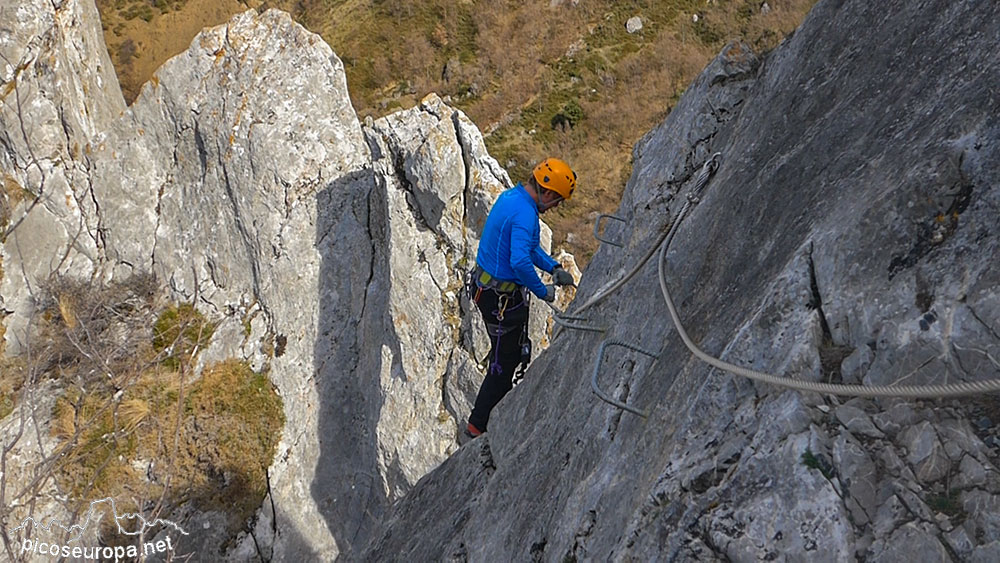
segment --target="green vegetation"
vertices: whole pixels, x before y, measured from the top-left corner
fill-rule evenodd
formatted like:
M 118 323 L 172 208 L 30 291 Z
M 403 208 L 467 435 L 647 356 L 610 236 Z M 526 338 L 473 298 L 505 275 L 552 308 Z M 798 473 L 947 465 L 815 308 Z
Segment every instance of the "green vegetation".
M 834 469 L 830 463 L 825 459 L 814 454 L 810 449 L 806 449 L 801 456 L 802 463 L 807 467 L 819 471 L 828 481 L 832 478 L 834 473 Z
M 943 513 L 950 518 L 955 519 L 955 518 L 964 519 L 965 512 L 960 501 L 958 491 L 953 490 L 949 490 L 941 494 L 932 494 L 926 500 L 928 507 L 937 512 Z
M 233 534 L 261 503 L 266 493 L 266 469 L 271 463 L 284 423 L 283 404 L 265 374 L 255 373 L 244 362 L 227 361 L 208 368 L 201 378 L 184 390 L 180 373 L 159 369 L 149 370 L 127 389 L 119 400 L 111 400 L 104 390 L 84 392 L 81 387 L 72 387 L 56 402 L 52 432 L 60 440 L 64 458 L 56 473 L 61 486 L 74 498 L 89 499 L 105 497 L 163 499 L 169 507 L 191 502 L 198 509 L 220 511 L 229 515 Z
M 235 534 L 266 495 L 266 470 L 273 458 L 284 424 L 283 404 L 265 373 L 255 373 L 245 362 L 230 360 L 207 367 L 197 380 L 191 371 L 199 351 L 209 344 L 215 325 L 189 304 L 158 306 L 154 278 L 138 276 L 104 288 L 69 280 L 56 280 L 46 291 L 35 328 L 45 349 L 28 359 L 37 380 L 54 380 L 54 386 L 61 390 L 53 408 L 50 432 L 59 442 L 53 475 L 67 496 L 82 503 L 107 496 L 119 499 L 133 499 L 143 507 L 158 505 L 165 515 L 184 503 L 203 510 L 217 510 L 229 515 L 230 532 Z M 0 380 L 0 415 L 9 410 L 8 398 L 24 380 L 5 369 Z
M 154 14 L 152 6 L 147 3 L 139 2 L 132 5 L 122 11 L 121 15 L 124 20 L 131 20 L 138 17 L 144 21 L 149 22 L 153 19 Z
M 172 369 L 179 369 L 182 361 L 186 361 L 193 353 L 207 346 L 216 327 L 214 323 L 208 322 L 191 304 L 182 304 L 178 306 L 173 306 L 165 310 L 156 321 L 153 327 L 153 348 L 155 352 L 162 355 L 162 361 L 165 366 Z
M 198 501 L 207 502 L 217 510 L 236 511 L 241 523 L 260 505 L 266 493 L 266 470 L 274 456 L 284 424 L 284 413 L 281 400 L 265 374 L 255 373 L 244 362 L 230 361 L 218 365 L 207 371 L 201 380 L 195 384 L 185 403 L 185 413 L 194 422 L 199 435 L 191 444 L 214 445 L 215 458 L 209 461 L 194 459 L 198 466 L 192 475 L 199 480 L 212 475 L 222 475 L 210 488 L 211 494 Z

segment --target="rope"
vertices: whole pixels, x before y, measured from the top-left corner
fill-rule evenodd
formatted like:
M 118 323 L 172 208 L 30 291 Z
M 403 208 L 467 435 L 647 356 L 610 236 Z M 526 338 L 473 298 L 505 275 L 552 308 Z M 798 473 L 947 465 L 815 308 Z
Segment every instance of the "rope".
M 679 214 L 677 220 L 672 224 L 670 229 L 664 231 L 659 237 L 649 251 L 630 272 L 606 289 L 599 292 L 573 312 L 578 315 L 592 306 L 602 301 L 632 279 L 643 267 L 656 252 L 665 239 L 672 233 L 691 207 L 698 202 L 698 196 L 707 184 L 709 178 L 717 169 L 719 165 L 718 159 L 721 153 L 715 153 L 709 160 L 705 162 L 699 171 L 695 184 Z
M 665 280 L 665 259 L 670 242 L 677 229 L 690 207 L 687 203 L 679 214 L 667 238 L 660 248 L 658 270 L 660 287 L 673 323 L 685 346 L 698 358 L 716 368 L 757 381 L 799 390 L 858 397 L 886 397 L 933 398 L 950 397 L 1000 391 L 1000 379 L 950 384 L 918 386 L 904 385 L 875 386 L 821 383 L 797 380 L 765 373 L 729 363 L 705 353 L 689 337 L 680 319 Z
M 567 316 L 552 304 L 548 303 L 556 314 L 554 318 L 556 323 L 567 328 L 603 332 L 604 329 L 567 322 L 586 320 L 578 314 L 602 301 L 634 277 L 659 248 L 658 273 L 660 287 L 672 321 L 685 346 L 699 359 L 721 370 L 757 381 L 793 389 L 845 396 L 867 397 L 939 398 L 961 396 L 1000 391 L 1000 379 L 950 384 L 915 386 L 911 385 L 868 386 L 864 385 L 823 383 L 798 380 L 766 373 L 736 365 L 707 354 L 692 341 L 680 319 L 666 283 L 665 266 L 667 251 L 680 225 L 692 207 L 700 201 L 700 194 L 712 174 L 718 169 L 720 153 L 715 153 L 702 167 L 687 200 L 668 230 L 659 236 L 655 243 L 634 269 L 606 289 L 600 291 L 575 311 L 575 316 Z M 617 345 L 646 354 L 647 352 L 623 342 L 607 340 L 601 345 L 592 380 L 593 390 L 601 399 L 627 411 L 644 416 L 644 412 L 619 402 L 602 392 L 597 385 L 597 377 L 605 345 Z

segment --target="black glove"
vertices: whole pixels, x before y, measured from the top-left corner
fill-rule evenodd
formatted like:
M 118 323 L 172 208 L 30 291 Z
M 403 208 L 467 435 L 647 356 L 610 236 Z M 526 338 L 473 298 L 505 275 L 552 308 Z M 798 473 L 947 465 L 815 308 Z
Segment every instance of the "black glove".
M 546 287 L 546 293 L 544 297 L 542 297 L 543 300 L 549 302 L 554 302 L 555 298 L 555 288 L 553 284 L 548 284 L 544 287 Z
M 553 269 L 552 275 L 555 285 L 562 286 L 575 286 L 575 281 L 570 273 L 558 265 Z

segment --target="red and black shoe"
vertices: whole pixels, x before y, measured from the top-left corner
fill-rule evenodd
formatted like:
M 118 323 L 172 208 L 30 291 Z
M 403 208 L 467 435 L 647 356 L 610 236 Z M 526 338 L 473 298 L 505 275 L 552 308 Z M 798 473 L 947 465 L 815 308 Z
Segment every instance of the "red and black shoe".
M 478 437 L 484 432 L 480 430 L 470 422 L 464 432 L 467 437 L 472 438 Z

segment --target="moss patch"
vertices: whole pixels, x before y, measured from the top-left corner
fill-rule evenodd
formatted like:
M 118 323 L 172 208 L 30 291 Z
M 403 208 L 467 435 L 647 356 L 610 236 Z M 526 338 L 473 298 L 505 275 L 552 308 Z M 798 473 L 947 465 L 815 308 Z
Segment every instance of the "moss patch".
M 218 510 L 235 511 L 243 521 L 260 505 L 266 493 L 266 470 L 274 456 L 284 423 L 284 413 L 281 399 L 265 374 L 255 373 L 244 362 L 230 361 L 219 364 L 205 373 L 186 400 L 185 411 L 198 428 L 198 441 L 214 444 L 215 459 L 200 461 L 199 475 L 214 478 L 207 494 L 198 501 Z
M 266 494 L 266 468 L 270 465 L 284 424 L 282 401 L 264 373 L 254 373 L 245 362 L 229 361 L 209 366 L 198 380 L 192 379 L 190 365 L 210 340 L 216 325 L 189 305 L 171 305 L 159 312 L 155 280 L 145 275 L 105 287 L 69 280 L 56 280 L 45 289 L 33 330 L 37 351 L 30 361 L 38 376 L 56 380 L 55 387 L 63 389 L 53 408 L 50 432 L 58 441 L 58 461 L 53 471 L 60 488 L 84 511 L 91 500 L 110 496 L 122 503 L 137 502 L 125 509 L 145 512 L 158 505 L 160 516 L 169 519 L 175 508 L 189 504 L 198 510 L 217 510 L 229 516 L 229 532 L 234 536 Z M 5 368 L 0 376 L 0 415 L 13 408 L 14 392 L 24 381 Z M 101 532 L 112 538 L 116 530 L 105 529 Z
M 182 304 L 177 306 L 173 306 L 163 311 L 153 326 L 153 349 L 161 358 L 162 363 L 167 367 L 173 369 L 179 369 L 182 363 L 190 360 L 193 354 L 207 346 L 216 327 L 215 323 L 210 322 L 190 304 Z
M 828 481 L 834 476 L 834 466 L 822 456 L 818 456 L 809 449 L 806 449 L 801 456 L 802 463 L 807 467 L 819 471 Z
M 201 510 L 216 510 L 229 515 L 230 534 L 235 534 L 262 501 L 267 491 L 266 470 L 273 459 L 284 422 L 282 402 L 265 374 L 255 373 L 244 362 L 226 361 L 208 368 L 200 380 L 184 387 L 181 373 L 160 367 L 149 370 L 117 398 L 103 390 L 85 391 L 79 387 L 70 388 L 57 402 L 53 414 L 52 434 L 58 438 L 65 454 L 56 474 L 59 483 L 74 499 L 117 498 L 163 499 L 167 510 L 188 503 Z

